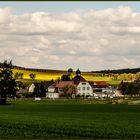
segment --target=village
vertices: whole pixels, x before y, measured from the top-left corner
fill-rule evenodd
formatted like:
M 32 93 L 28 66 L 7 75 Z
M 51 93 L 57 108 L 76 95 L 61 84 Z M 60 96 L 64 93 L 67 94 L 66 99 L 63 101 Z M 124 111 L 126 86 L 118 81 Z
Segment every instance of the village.
M 39 83 L 34 82 L 28 87 L 24 87 L 24 89 L 21 87 L 20 86 L 17 92 L 17 95 L 22 95 L 19 97 L 23 97 L 25 93 L 26 94 L 31 95 L 36 98 L 34 99 L 36 100 L 41 100 L 41 97 L 45 97 L 48 99 L 55 99 L 66 98 L 73 99 L 77 98 L 84 99 L 102 99 L 107 98 L 122 97 L 122 96 L 117 88 L 112 86 L 105 81 L 88 81 L 84 78 L 82 77 L 81 72 L 78 68 L 76 72 L 74 77 L 70 79 L 72 71 L 72 69 L 68 69 L 67 73 L 63 75 L 62 74 L 62 78 L 55 81 L 51 80 L 52 81 L 46 81 Z

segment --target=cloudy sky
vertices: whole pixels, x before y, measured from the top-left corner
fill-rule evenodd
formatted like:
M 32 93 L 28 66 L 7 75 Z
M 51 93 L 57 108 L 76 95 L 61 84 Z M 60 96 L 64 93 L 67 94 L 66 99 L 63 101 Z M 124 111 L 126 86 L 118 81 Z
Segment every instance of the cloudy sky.
M 21 66 L 36 68 L 59 69 L 67 69 L 71 66 L 74 70 L 79 68 L 83 71 L 126 68 L 133 68 L 140 67 L 140 28 L 140 2 L 64 2 L 0 2 L 0 61 L 13 59 L 13 64 Z

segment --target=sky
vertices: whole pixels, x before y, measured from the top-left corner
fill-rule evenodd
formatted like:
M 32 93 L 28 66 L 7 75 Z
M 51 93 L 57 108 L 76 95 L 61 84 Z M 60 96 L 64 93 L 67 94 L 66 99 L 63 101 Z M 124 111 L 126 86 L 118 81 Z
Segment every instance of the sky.
M 83 71 L 89 71 L 110 69 L 133 68 L 140 67 L 139 59 L 140 59 L 140 11 L 140 2 L 0 2 L 0 61 L 8 60 L 12 60 L 14 65 L 16 65 L 31 68 L 36 68 L 66 70 L 71 67 L 74 71 L 78 68 Z

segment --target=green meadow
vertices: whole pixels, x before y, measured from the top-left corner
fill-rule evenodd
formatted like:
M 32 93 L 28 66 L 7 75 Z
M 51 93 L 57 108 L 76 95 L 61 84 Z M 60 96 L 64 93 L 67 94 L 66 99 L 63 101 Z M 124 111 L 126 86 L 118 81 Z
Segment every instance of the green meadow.
M 0 139 L 91 139 L 95 138 L 96 139 L 100 138 L 107 139 L 136 139 L 140 138 L 140 105 L 128 105 L 127 103 L 121 104 L 112 104 L 111 105 L 112 101 L 99 101 L 91 100 L 93 101 L 81 100 L 55 100 L 57 101 L 51 100 L 44 100 L 40 101 L 28 100 L 23 101 L 9 101 L 7 105 L 0 105 Z

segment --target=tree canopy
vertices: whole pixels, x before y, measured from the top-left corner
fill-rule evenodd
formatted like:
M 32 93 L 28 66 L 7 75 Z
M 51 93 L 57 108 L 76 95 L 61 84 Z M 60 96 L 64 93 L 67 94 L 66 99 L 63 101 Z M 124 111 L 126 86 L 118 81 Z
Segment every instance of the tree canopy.
M 8 96 L 11 97 L 15 97 L 16 93 L 16 83 L 14 78 L 13 80 L 12 73 L 12 61 L 8 62 L 7 63 L 6 59 L 2 65 L 1 69 L 0 70 L 0 104 L 6 104 L 6 100 Z

